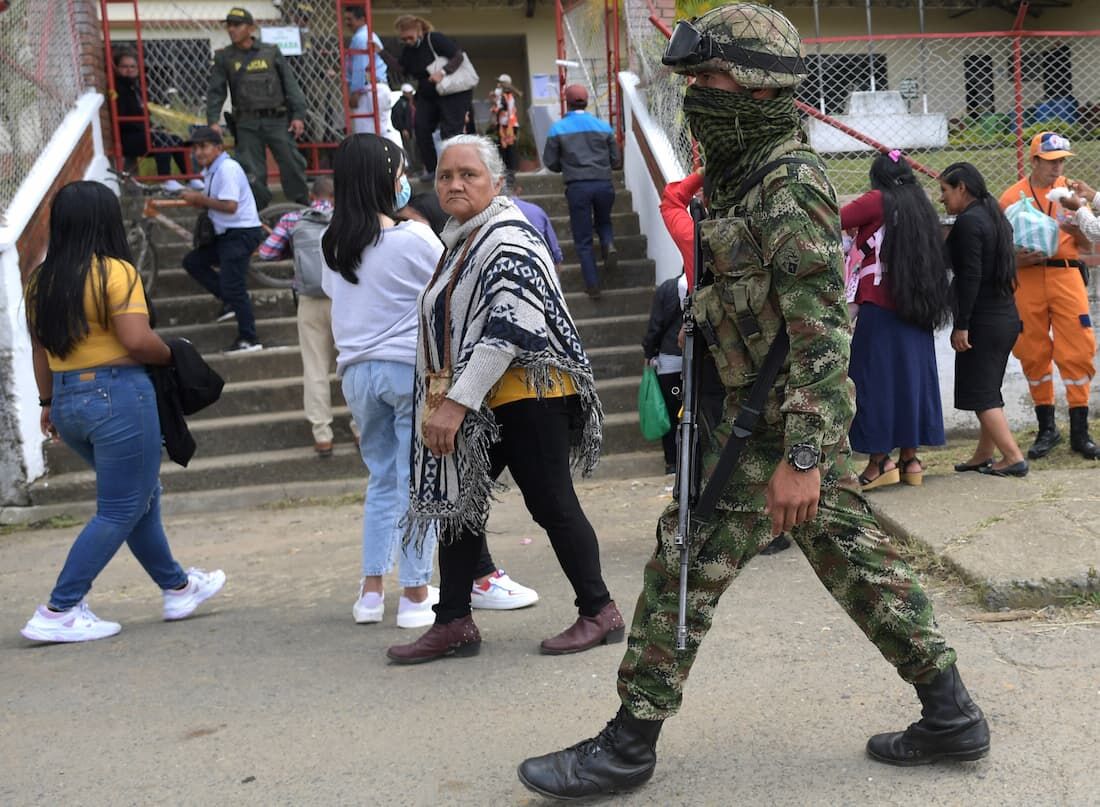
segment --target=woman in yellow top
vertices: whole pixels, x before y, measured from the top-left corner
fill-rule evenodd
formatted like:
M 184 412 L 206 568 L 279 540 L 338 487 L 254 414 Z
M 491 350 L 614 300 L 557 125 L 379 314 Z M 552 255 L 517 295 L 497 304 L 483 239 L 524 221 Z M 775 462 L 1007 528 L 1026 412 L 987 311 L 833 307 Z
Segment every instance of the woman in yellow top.
M 117 198 L 103 184 L 83 181 L 64 185 L 51 204 L 48 250 L 44 262 L 31 273 L 25 291 L 27 318 L 34 348 L 34 367 L 40 397 L 42 433 L 62 440 L 90 464 L 96 472 L 97 509 L 72 546 L 47 605 L 41 605 L 20 633 L 28 639 L 46 642 L 77 642 L 103 638 L 119 633 L 121 625 L 96 618 L 84 601 L 96 577 L 124 542 L 163 592 L 163 615 L 166 620 L 184 619 L 225 584 L 224 572 L 184 571 L 172 556 L 161 522 L 159 470 L 162 441 L 154 389 L 144 365 L 169 365 L 173 359 L 168 345 L 151 329 L 148 306 L 141 281 L 132 264 Z
M 420 546 L 435 528 L 439 544 L 440 597 L 433 626 L 414 643 L 390 647 L 388 657 L 399 663 L 419 663 L 450 655 L 475 655 L 481 638 L 471 616 L 471 589 L 483 543 L 492 487 L 507 466 L 533 518 L 545 531 L 575 594 L 579 616 L 569 628 L 541 643 L 540 651 L 549 655 L 579 652 L 624 637 L 624 622 L 602 578 L 597 538 L 578 501 L 570 475 L 571 465 L 589 473 L 597 463 L 601 444 L 602 412 L 589 362 L 572 319 L 543 236 L 501 192 L 505 170 L 495 145 L 485 137 L 460 135 L 443 142 L 435 183 L 442 207 L 451 217 L 441 236 L 447 248 L 431 282 L 419 297 L 420 318 L 408 536 Z M 424 383 L 428 373 L 441 373 L 433 384 Z M 449 373 L 450 385 L 438 381 Z

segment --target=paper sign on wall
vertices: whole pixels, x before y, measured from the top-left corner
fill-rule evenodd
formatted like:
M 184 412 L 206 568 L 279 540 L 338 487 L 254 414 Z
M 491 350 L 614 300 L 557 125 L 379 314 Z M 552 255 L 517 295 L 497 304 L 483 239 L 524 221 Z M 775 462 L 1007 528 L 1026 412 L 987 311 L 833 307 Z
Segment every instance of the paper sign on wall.
M 302 56 L 302 50 L 300 29 L 296 26 L 273 26 L 260 28 L 260 38 L 262 42 L 276 45 L 284 56 Z

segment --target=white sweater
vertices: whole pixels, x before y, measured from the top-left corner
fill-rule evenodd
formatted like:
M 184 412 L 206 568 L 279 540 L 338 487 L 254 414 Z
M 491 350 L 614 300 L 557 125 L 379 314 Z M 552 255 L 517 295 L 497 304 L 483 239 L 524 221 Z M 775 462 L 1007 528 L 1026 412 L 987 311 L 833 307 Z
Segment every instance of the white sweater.
M 332 330 L 337 352 L 337 372 L 341 377 L 349 365 L 368 360 L 381 360 L 416 365 L 418 330 L 417 296 L 430 280 L 444 246 L 427 225 L 409 221 L 384 230 L 378 244 L 365 247 L 357 273 L 358 284 L 349 283 L 337 272 L 326 266 L 322 276 L 322 289 L 332 300 Z

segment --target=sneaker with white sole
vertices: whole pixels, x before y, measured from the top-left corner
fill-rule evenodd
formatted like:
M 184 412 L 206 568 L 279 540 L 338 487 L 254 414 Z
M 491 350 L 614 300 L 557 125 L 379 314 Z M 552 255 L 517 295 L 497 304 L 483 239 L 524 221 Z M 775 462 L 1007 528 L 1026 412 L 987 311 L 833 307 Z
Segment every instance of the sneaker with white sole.
M 205 191 L 205 186 L 202 180 L 198 179 L 192 179 L 187 182 L 188 187 L 194 190 Z
M 178 193 L 183 190 L 183 185 L 173 179 L 166 179 L 161 187 L 165 193 Z
M 402 628 L 422 628 L 434 624 L 435 616 L 432 606 L 439 602 L 439 588 L 432 586 L 428 586 L 428 596 L 423 602 L 413 602 L 404 596 L 400 597 L 397 618 L 397 627 Z
M 384 594 L 374 592 L 364 592 L 360 587 L 360 595 L 353 607 L 353 616 L 356 623 L 360 624 L 377 623 L 382 621 L 384 614 Z
M 44 605 L 39 606 L 32 617 L 20 632 L 22 636 L 33 641 L 58 643 L 65 642 L 80 642 L 97 640 L 118 634 L 121 629 L 121 624 L 100 619 L 90 610 L 85 602 L 64 611 L 56 612 L 50 610 Z
M 226 581 L 226 575 L 221 569 L 208 573 L 200 569 L 190 568 L 187 573 L 188 581 L 185 587 L 179 590 L 163 590 L 163 619 L 167 621 L 179 620 L 190 616 L 200 604 L 220 592 Z
M 515 582 L 503 570 L 498 569 L 481 586 L 475 581 L 472 589 L 471 604 L 473 608 L 492 610 L 512 610 L 526 607 L 535 604 L 539 598 L 536 591 Z

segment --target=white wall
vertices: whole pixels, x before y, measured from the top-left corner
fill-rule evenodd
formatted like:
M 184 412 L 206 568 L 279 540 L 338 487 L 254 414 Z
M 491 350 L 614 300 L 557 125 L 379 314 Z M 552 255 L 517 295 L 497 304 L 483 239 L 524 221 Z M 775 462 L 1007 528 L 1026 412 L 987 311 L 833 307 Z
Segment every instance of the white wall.
M 647 256 L 656 263 L 655 285 L 678 275 L 683 267 L 682 257 L 667 230 L 659 210 L 660 196 L 634 133 L 635 121 L 644 134 L 665 183 L 684 179 L 685 174 L 664 132 L 650 117 L 645 104 L 644 89 L 640 88 L 640 78 L 634 73 L 620 72 L 618 77 L 621 88 L 625 137 L 623 148 L 623 168 L 626 187 L 631 191 L 634 209 L 640 220 L 640 231 L 647 237 Z
M 89 179 L 100 179 L 105 176 L 108 163 L 104 153 L 98 112 L 105 98 L 94 91 L 81 96 L 59 127 L 23 182 L 6 211 L 4 224 L 0 228 L 0 353 L 11 353 L 13 391 L 10 398 L 15 406 L 19 432 L 14 446 L 0 446 L 0 451 L 11 452 L 20 457 L 25 475 L 24 479 L 4 479 L 1 489 L 28 484 L 45 472 L 39 418 L 38 393 L 34 378 L 30 342 L 25 323 L 17 241 L 90 125 L 93 137 L 93 159 L 83 177 Z

